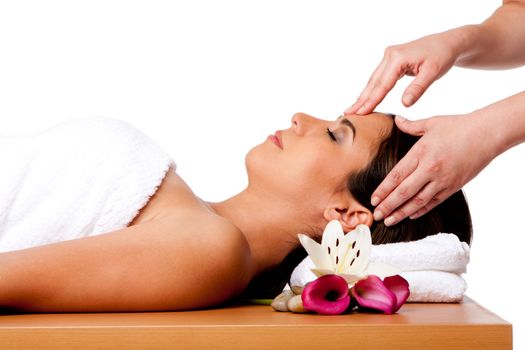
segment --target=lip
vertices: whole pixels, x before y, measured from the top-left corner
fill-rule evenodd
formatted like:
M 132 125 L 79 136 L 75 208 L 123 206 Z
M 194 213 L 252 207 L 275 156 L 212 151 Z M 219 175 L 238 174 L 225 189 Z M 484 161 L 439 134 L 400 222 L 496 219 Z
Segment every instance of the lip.
M 275 144 L 281 149 L 283 149 L 283 147 L 281 131 L 276 131 L 274 135 L 270 135 L 269 134 L 268 139 Z

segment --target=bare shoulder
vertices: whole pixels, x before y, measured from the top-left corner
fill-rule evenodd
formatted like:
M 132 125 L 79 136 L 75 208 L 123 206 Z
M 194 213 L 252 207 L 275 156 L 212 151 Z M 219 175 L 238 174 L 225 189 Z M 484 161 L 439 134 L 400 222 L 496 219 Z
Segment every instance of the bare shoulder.
M 212 251 L 220 254 L 223 263 L 222 267 L 226 269 L 233 269 L 235 273 L 241 272 L 247 275 L 251 273 L 251 254 L 249 245 L 243 233 L 235 226 L 225 219 L 219 216 L 211 214 L 207 214 L 202 216 L 196 229 L 195 233 L 206 231 L 203 237 L 206 241 L 207 248 L 211 254 Z
M 164 227 L 160 235 L 166 237 L 162 240 L 166 246 L 171 246 L 178 252 L 177 263 L 174 269 L 178 270 L 181 265 L 189 269 L 186 279 L 190 279 L 194 282 L 187 284 L 192 286 L 194 295 L 200 295 L 199 299 L 206 304 L 213 305 L 226 300 L 242 292 L 253 277 L 253 264 L 249 245 L 244 235 L 238 228 L 222 217 L 213 214 L 198 211 L 190 212 L 182 219 L 178 216 L 160 218 L 159 222 Z M 208 294 L 209 290 L 214 290 L 213 295 Z M 172 274 L 173 278 L 179 274 Z

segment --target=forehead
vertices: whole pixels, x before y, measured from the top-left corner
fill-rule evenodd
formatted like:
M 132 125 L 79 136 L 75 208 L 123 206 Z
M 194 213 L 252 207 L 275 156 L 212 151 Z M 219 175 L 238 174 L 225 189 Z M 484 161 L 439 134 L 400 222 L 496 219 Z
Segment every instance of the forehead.
M 369 145 L 369 146 L 373 152 L 391 131 L 393 126 L 393 118 L 389 115 L 382 113 L 372 113 L 364 116 L 358 115 L 349 115 L 345 117 L 354 124 L 356 131 L 356 143 L 359 143 L 364 146 L 364 144 Z

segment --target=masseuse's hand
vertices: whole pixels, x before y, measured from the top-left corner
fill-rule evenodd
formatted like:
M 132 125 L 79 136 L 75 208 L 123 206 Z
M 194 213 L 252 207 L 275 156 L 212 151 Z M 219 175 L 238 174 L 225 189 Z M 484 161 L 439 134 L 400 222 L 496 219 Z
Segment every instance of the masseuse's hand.
M 374 212 L 374 220 L 380 220 L 384 218 L 387 226 L 395 224 L 407 217 L 414 219 L 426 213 L 454 193 L 475 176 L 498 154 L 489 140 L 491 139 L 490 131 L 483 119 L 474 112 L 468 115 L 435 117 L 418 121 L 409 121 L 397 116 L 395 121 L 398 127 L 406 133 L 422 137 L 388 175 L 372 195 L 372 204 L 377 206 Z
M 450 31 L 424 37 L 405 44 L 388 47 L 385 51 L 383 59 L 370 78 L 367 85 L 353 105 L 345 111 L 345 114 L 358 114 L 362 115 L 371 113 L 393 87 L 399 79 L 406 75 L 416 77 L 405 90 L 402 99 L 403 104 L 408 107 L 415 103 L 433 82 L 445 74 L 454 64 L 460 52 L 455 47 L 453 37 L 459 35 L 455 32 Z

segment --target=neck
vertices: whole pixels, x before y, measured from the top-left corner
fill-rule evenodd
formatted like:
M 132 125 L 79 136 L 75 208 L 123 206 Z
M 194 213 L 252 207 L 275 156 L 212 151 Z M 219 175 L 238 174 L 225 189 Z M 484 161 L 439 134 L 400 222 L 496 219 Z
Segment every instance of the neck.
M 263 271 L 277 265 L 295 248 L 299 245 L 297 233 L 304 232 L 299 226 L 292 224 L 298 220 L 289 211 L 286 205 L 275 205 L 280 202 L 251 192 L 247 189 L 237 195 L 222 202 L 208 204 L 219 215 L 225 218 L 241 230 L 249 244 L 254 265 L 254 276 Z

